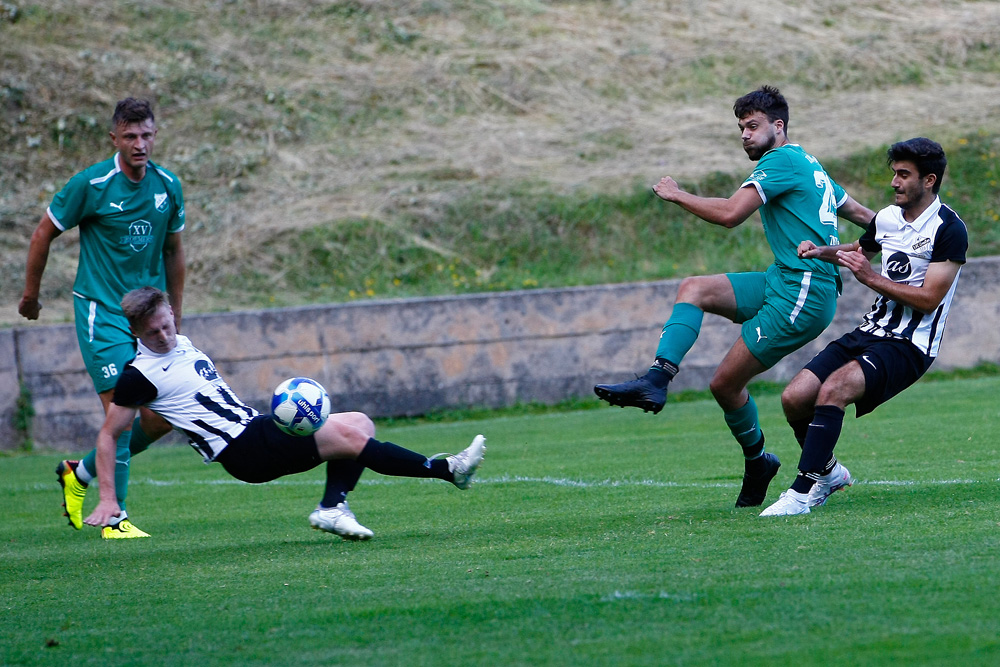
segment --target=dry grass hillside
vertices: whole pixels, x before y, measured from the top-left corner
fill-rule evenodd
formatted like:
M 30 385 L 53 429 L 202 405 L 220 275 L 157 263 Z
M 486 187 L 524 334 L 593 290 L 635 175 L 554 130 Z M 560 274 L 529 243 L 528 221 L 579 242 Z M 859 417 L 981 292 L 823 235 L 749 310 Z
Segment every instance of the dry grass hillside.
M 29 235 L 52 195 L 76 171 L 108 154 L 107 121 L 114 101 L 129 94 L 154 98 L 161 130 L 154 158 L 182 176 L 187 200 L 188 312 L 227 308 L 247 302 L 227 280 L 265 265 L 269 246 L 299 230 L 346 218 L 379 220 L 419 246 L 447 257 L 461 251 L 447 235 L 411 227 L 413 220 L 430 219 L 455 201 L 527 187 L 565 194 L 619 191 L 669 174 L 692 179 L 715 171 L 743 173 L 750 165 L 737 144 L 732 99 L 765 81 L 780 86 L 792 105 L 790 137 L 822 158 L 838 157 L 920 133 L 943 140 L 1000 123 L 1000 2 L 950 1 L 875 3 L 858 0 L 740 1 L 732 0 L 168 0 L 152 3 L 124 0 L 5 0 L 0 6 L 0 297 L 0 324 L 15 324 Z M 43 322 L 68 321 L 76 232 L 57 241 L 43 285 Z

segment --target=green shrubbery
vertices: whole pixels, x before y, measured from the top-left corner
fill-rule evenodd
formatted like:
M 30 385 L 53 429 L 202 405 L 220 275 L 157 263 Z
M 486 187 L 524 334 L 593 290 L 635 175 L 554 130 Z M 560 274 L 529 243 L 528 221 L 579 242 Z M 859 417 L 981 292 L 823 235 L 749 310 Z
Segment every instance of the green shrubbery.
M 282 234 L 264 249 L 264 272 L 259 263 L 222 286 L 227 291 L 241 284 L 253 305 L 277 305 L 579 285 L 663 279 L 696 274 L 761 269 L 773 261 L 757 216 L 731 231 L 704 223 L 679 208 L 656 199 L 647 184 L 639 183 L 624 193 L 584 193 L 561 195 L 527 185 L 507 191 L 472 195 L 423 215 L 403 215 L 399 220 L 355 219 L 324 221 L 296 235 Z M 1000 135 L 976 134 L 947 145 L 949 167 L 941 194 L 943 200 L 957 210 L 970 228 L 971 257 L 1000 253 L 1000 158 Z M 829 172 L 853 195 L 875 210 L 892 202 L 885 146 L 846 159 L 826 161 Z M 746 175 L 717 173 L 684 185 L 706 196 L 730 196 Z M 856 238 L 860 230 L 845 222 L 840 230 L 844 241 Z

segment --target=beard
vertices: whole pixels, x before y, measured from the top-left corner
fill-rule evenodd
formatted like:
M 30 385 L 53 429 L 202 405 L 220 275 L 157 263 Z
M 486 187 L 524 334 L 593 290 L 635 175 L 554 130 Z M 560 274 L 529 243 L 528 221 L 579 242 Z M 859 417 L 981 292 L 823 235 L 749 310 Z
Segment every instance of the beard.
M 776 136 L 772 134 L 768 142 L 765 144 L 758 146 L 748 146 L 744 145 L 744 149 L 751 161 L 758 161 L 763 155 L 774 147 L 776 143 Z

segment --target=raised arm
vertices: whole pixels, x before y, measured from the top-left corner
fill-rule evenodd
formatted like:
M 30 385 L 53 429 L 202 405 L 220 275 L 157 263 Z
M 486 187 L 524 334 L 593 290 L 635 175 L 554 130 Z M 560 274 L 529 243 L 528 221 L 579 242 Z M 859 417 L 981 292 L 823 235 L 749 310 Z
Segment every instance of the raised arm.
M 710 223 L 729 228 L 737 227 L 763 205 L 763 201 L 754 187 L 742 187 L 729 198 L 708 198 L 695 195 L 682 190 L 672 178 L 665 177 L 653 187 L 654 193 L 663 200 L 675 203 L 689 212 Z

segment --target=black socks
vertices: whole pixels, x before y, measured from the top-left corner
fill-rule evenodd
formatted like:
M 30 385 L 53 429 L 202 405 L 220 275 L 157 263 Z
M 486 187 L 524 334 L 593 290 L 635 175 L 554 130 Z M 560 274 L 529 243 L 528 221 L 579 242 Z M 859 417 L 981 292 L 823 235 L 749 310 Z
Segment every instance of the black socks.
M 404 448 L 390 442 L 382 442 L 370 438 L 356 461 L 361 465 L 383 475 L 423 478 L 435 478 L 452 481 L 452 474 L 445 459 L 436 459 L 432 460 L 416 452 Z
M 814 415 L 809 425 L 798 467 L 799 471 L 791 489 L 801 493 L 807 493 L 819 476 L 830 473 L 836 463 L 833 453 L 842 429 L 845 412 L 832 404 L 816 406 Z
M 656 387 L 661 389 L 666 387 L 674 377 L 678 371 L 678 366 L 661 357 L 657 357 L 647 373 L 645 377 Z

